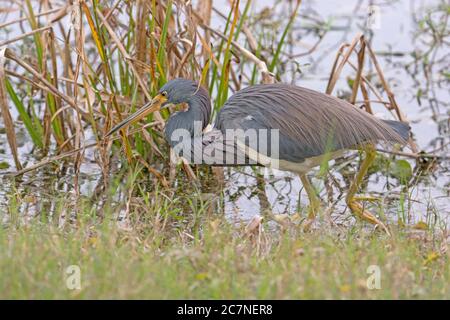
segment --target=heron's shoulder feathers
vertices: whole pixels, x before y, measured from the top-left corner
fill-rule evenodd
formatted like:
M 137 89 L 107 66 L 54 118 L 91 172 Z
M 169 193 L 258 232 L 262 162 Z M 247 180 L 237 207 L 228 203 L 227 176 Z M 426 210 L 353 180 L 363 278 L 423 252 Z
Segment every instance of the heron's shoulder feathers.
M 321 154 L 328 150 L 338 150 L 356 146 L 368 142 L 375 142 L 380 140 L 404 143 L 404 138 L 388 123 L 356 107 L 344 100 L 306 88 L 287 84 L 277 83 L 251 86 L 236 92 L 224 105 L 218 115 L 215 127 L 221 130 L 242 128 L 243 129 L 257 128 L 280 129 L 280 138 L 294 142 L 298 145 L 302 145 L 302 150 L 308 150 L 308 157 Z

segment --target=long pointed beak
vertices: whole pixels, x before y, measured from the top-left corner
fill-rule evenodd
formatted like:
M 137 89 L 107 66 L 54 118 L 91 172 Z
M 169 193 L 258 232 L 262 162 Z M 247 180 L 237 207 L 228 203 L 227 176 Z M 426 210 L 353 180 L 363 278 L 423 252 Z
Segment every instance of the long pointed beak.
M 163 103 L 167 101 L 167 98 L 158 93 L 153 99 L 127 118 L 112 128 L 105 136 L 105 139 L 121 129 L 123 129 L 145 117 L 151 113 L 155 112 L 160 110 Z

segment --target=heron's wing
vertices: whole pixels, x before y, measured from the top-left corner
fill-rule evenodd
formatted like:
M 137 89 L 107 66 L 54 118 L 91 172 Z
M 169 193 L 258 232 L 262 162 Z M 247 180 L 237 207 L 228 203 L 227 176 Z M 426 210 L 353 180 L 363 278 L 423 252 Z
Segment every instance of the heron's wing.
M 314 157 L 326 153 L 357 146 L 366 142 L 386 141 L 404 143 L 404 139 L 392 125 L 367 113 L 340 99 L 308 89 L 296 86 L 284 84 L 272 84 L 251 86 L 239 91 L 226 102 L 218 115 L 215 127 L 223 132 L 229 129 L 240 129 L 244 130 L 253 129 L 279 129 L 279 158 L 291 161 L 301 161 L 306 158 Z
M 205 164 L 217 166 L 232 166 L 253 165 L 257 165 L 257 162 L 251 158 L 236 144 L 234 138 L 229 136 L 228 138 L 219 130 L 213 129 L 210 131 L 206 132 L 201 136 L 194 137 L 183 140 L 173 146 L 173 149 L 177 155 L 186 159 L 191 164 Z

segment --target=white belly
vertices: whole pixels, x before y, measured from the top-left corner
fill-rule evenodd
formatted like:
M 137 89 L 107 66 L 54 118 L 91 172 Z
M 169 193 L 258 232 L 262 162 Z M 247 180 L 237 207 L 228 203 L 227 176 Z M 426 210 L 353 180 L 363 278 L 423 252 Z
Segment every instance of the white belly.
M 309 172 L 313 168 L 322 165 L 323 163 L 336 158 L 342 155 L 345 150 L 340 150 L 324 154 L 319 156 L 307 158 L 302 162 L 292 162 L 290 161 L 271 158 L 258 152 L 255 150 L 246 146 L 241 141 L 237 141 L 238 147 L 244 150 L 248 157 L 254 161 L 266 167 L 279 170 L 295 172 L 295 173 L 302 174 Z

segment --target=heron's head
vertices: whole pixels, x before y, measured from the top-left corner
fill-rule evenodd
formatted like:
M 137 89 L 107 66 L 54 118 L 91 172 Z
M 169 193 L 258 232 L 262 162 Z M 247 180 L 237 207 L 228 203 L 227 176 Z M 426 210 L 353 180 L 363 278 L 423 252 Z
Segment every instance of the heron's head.
M 166 104 L 178 104 L 186 102 L 189 102 L 191 98 L 195 95 L 198 90 L 198 84 L 192 80 L 177 78 L 170 81 L 163 85 L 159 91 L 158 94 L 163 96 L 167 99 Z
M 138 121 L 153 112 L 158 111 L 172 104 L 178 104 L 191 101 L 189 100 L 195 95 L 198 90 L 198 84 L 191 80 L 178 78 L 171 80 L 161 87 L 156 96 L 149 102 L 127 118 L 111 129 L 105 136 L 106 137 L 110 136 L 114 133 Z

